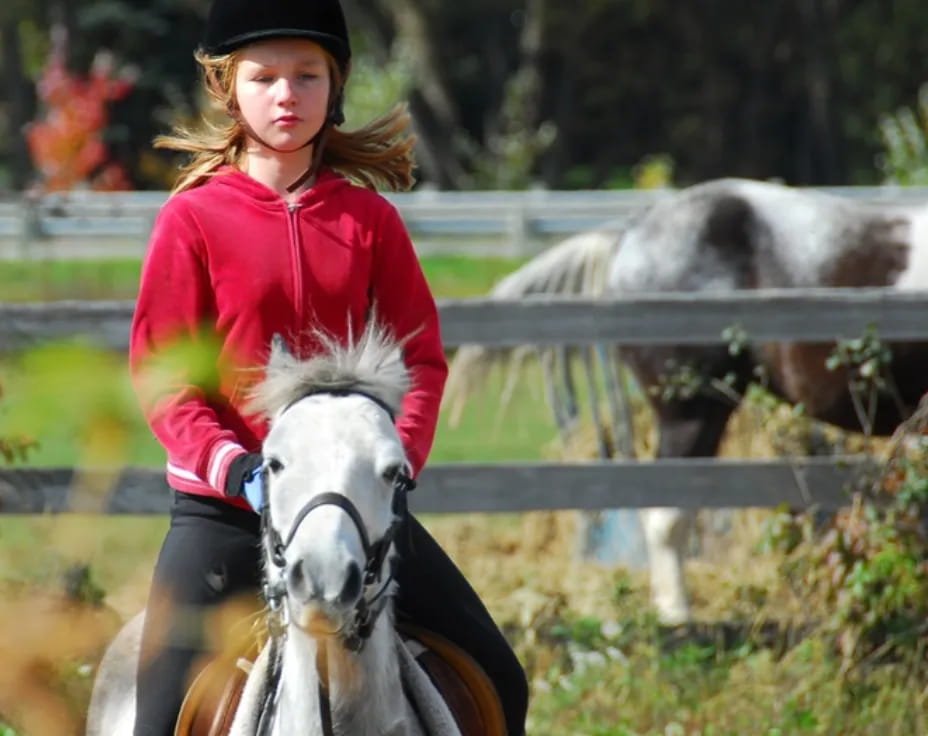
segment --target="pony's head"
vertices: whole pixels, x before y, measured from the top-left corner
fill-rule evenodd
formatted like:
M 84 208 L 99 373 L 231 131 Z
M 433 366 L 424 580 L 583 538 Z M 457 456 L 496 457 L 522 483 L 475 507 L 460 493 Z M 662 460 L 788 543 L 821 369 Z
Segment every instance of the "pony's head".
M 359 340 L 346 346 L 323 335 L 317 336 L 324 349 L 311 359 L 299 360 L 278 337 L 273 342 L 265 378 L 253 391 L 252 404 L 270 419 L 270 431 L 263 445 L 266 497 L 264 533 L 268 595 L 271 605 L 280 604 L 292 624 L 316 636 L 339 635 L 350 648 L 361 646 L 389 592 L 392 540 L 405 505 L 405 494 L 410 485 L 405 455 L 394 421 L 410 382 L 399 344 L 373 320 Z

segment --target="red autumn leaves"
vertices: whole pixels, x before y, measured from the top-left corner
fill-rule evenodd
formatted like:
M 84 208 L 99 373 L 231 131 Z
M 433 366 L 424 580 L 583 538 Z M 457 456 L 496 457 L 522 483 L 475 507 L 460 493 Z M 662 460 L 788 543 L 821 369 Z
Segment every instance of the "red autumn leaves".
M 132 90 L 133 82 L 117 74 L 108 55 L 99 53 L 86 77 L 79 76 L 68 69 L 65 63 L 64 43 L 54 43 L 37 85 L 37 93 L 45 108 L 44 117 L 30 124 L 25 132 L 32 159 L 40 178 L 39 187 L 45 191 L 62 191 L 80 187 L 102 190 L 130 189 L 131 185 L 124 169 L 117 163 L 109 161 L 109 153 L 102 137 L 109 121 L 108 104 L 122 99 Z

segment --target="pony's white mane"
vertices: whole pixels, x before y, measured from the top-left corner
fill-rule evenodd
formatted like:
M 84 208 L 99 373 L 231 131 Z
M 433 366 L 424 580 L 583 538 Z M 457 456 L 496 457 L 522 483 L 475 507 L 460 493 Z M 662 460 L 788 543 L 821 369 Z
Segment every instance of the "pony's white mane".
M 402 400 L 410 387 L 410 377 L 402 357 L 402 342 L 395 339 L 389 329 L 371 319 L 358 340 L 354 341 L 350 334 L 346 345 L 324 332 L 314 331 L 313 336 L 322 348 L 321 352 L 303 361 L 292 354 L 279 336 L 275 336 L 264 378 L 251 390 L 249 408 L 270 417 L 309 393 L 331 391 L 358 391 L 369 394 L 384 402 L 395 414 L 399 414 Z

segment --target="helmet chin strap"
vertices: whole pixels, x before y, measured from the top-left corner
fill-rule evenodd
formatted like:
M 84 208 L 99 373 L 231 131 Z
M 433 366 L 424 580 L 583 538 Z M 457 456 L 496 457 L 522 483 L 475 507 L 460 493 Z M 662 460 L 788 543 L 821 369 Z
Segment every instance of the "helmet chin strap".
M 340 125 L 344 122 L 344 115 L 342 109 L 342 93 L 338 92 L 332 100 L 326 118 L 318 131 L 302 145 L 294 149 L 283 149 L 273 146 L 260 137 L 237 110 L 232 114 L 248 136 L 267 149 L 280 153 L 293 153 L 310 146 L 314 146 L 310 165 L 305 172 L 292 183 L 285 188 L 288 193 L 294 192 L 315 174 L 320 164 L 325 141 L 330 127 Z
M 293 193 L 316 173 L 320 165 L 325 142 L 329 129 L 332 123 L 328 117 L 320 129 L 310 140 L 306 145 L 313 144 L 314 146 L 310 165 L 305 172 L 292 183 L 285 188 L 288 193 Z

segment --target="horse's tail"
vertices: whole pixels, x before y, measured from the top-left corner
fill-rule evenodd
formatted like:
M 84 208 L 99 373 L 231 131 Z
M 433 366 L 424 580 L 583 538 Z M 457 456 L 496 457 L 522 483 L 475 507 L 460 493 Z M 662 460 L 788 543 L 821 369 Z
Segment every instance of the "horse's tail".
M 489 293 L 490 298 L 505 299 L 516 299 L 530 295 L 546 294 L 597 297 L 604 292 L 609 264 L 617 251 L 625 228 L 623 223 L 615 222 L 570 237 L 545 251 L 499 281 Z M 492 366 L 506 361 L 510 363 L 511 371 L 503 395 L 501 405 L 506 405 L 523 359 L 535 349 L 530 346 L 521 346 L 513 348 L 494 348 L 473 345 L 460 347 L 451 364 L 444 401 L 450 409 L 450 423 L 456 424 L 466 401 L 477 387 L 483 385 Z

